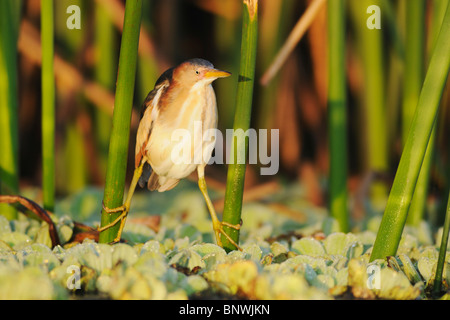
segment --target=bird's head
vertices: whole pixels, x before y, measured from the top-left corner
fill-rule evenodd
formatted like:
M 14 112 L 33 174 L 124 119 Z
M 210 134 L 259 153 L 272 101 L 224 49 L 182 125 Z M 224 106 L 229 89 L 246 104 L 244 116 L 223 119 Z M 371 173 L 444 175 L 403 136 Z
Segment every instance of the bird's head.
M 172 78 L 177 82 L 186 86 L 192 86 L 198 83 L 203 83 L 206 85 L 208 85 L 218 78 L 228 77 L 232 74 L 226 71 L 222 71 L 214 68 L 213 64 L 206 60 L 197 58 L 195 59 L 187 60 L 174 68 Z

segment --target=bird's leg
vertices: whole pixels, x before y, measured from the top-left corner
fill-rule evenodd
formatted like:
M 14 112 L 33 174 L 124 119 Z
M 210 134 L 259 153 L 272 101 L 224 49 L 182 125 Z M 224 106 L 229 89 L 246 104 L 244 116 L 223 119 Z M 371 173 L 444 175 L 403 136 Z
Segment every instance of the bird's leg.
M 208 194 L 206 182 L 204 176 L 204 166 L 199 165 L 198 168 L 198 184 L 201 191 L 205 199 L 212 220 L 214 233 L 215 233 L 215 237 L 218 245 L 222 247 L 222 242 L 219 234 L 223 234 L 228 240 L 233 245 L 237 248 L 242 251 L 242 250 L 238 244 L 224 231 L 223 226 L 226 226 L 238 230 L 240 229 L 241 225 L 234 225 L 227 222 L 221 222 L 218 218 L 211 200 Z
M 125 203 L 121 206 L 114 208 L 108 208 L 102 203 L 103 210 L 110 214 L 120 212 L 122 212 L 114 221 L 102 227 L 98 228 L 98 231 L 101 232 L 110 228 L 117 224 L 120 220 L 120 227 L 116 237 L 112 243 L 120 242 L 121 234 L 125 225 L 125 223 L 131 204 L 131 200 L 135 190 L 137 184 L 142 174 L 144 163 L 146 162 L 146 158 L 143 158 L 140 165 L 135 169 L 133 177 L 127 196 Z

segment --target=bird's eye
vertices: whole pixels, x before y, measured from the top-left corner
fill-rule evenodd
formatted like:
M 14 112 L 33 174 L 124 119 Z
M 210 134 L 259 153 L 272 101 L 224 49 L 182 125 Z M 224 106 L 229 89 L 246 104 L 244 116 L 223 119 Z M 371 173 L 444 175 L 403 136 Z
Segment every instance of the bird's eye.
M 198 75 L 199 75 L 199 71 L 197 70 L 194 72 Z

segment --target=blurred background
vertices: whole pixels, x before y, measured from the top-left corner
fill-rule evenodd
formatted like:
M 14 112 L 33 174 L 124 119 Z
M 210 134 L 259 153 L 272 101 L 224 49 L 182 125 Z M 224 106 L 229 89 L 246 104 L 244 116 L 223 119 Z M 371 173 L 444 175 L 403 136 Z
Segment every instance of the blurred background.
M 301 184 L 305 187 L 307 200 L 315 205 L 327 207 L 327 180 L 329 168 L 327 118 L 327 25 L 326 6 L 322 7 L 313 23 L 275 77 L 266 86 L 260 85 L 260 78 L 270 65 L 299 18 L 311 2 L 306 0 L 259 0 L 259 38 L 252 118 L 252 127 L 258 129 L 280 129 L 280 172 L 275 176 L 261 176 L 257 165 L 247 168 L 246 189 L 255 199 L 279 191 L 281 185 Z M 89 186 L 103 187 L 104 183 L 124 10 L 124 0 L 56 0 L 55 7 L 56 145 L 56 183 L 57 197 L 62 198 L 80 191 Z M 348 121 L 348 150 L 341 150 L 348 153 L 348 183 L 352 217 L 358 219 L 365 215 L 364 205 L 360 205 L 369 194 L 369 186 L 376 182 L 384 185 L 387 193 L 394 177 L 402 147 L 401 111 L 404 75 L 405 31 L 407 27 L 405 15 L 405 0 L 388 0 L 372 1 L 382 8 L 382 30 L 380 39 L 370 40 L 364 36 L 368 14 L 357 10 L 359 0 L 348 0 L 347 5 L 347 55 Z M 218 68 L 232 72 L 232 77 L 214 83 L 218 104 L 220 130 L 232 128 L 239 70 L 242 0 L 145 0 L 142 23 L 128 168 L 128 185 L 133 172 L 135 136 L 141 104 L 161 73 L 168 68 L 188 59 L 197 57 L 209 60 Z M 19 127 L 19 158 L 20 188 L 41 187 L 41 135 L 40 0 L 23 0 L 18 41 Z M 449 178 L 450 91 L 447 83 L 436 128 L 436 145 L 430 172 L 428 206 L 432 208 L 446 203 Z M 368 134 L 371 107 L 368 88 L 375 88 L 371 94 L 379 98 L 383 126 L 375 129 L 380 138 L 384 163 L 377 167 L 372 166 Z M 423 66 L 426 70 L 430 34 L 440 0 L 425 1 Z M 212 165 L 206 169 L 210 189 L 225 190 L 226 165 Z M 81 29 L 68 29 L 66 25 L 69 15 L 66 10 L 72 4 L 81 8 Z M 368 70 L 367 50 L 380 51 L 380 59 L 373 72 Z M 441 223 L 442 217 L 434 215 L 435 223 Z

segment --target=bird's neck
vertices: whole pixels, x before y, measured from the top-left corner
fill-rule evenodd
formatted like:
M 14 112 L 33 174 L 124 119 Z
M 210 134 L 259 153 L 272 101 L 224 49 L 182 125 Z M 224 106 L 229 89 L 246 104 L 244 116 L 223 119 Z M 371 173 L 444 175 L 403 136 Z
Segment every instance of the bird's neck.
M 165 106 L 161 113 L 162 117 L 166 118 L 167 124 L 174 122 L 177 126 L 180 119 L 196 119 L 202 121 L 201 116 L 206 112 L 205 108 L 215 108 L 215 95 L 211 83 L 205 83 L 199 82 L 189 87 L 187 86 L 173 87 L 177 90 L 170 90 L 164 98 L 164 100 L 169 103 L 161 103 Z M 176 121 L 172 120 L 174 119 L 179 119 Z

